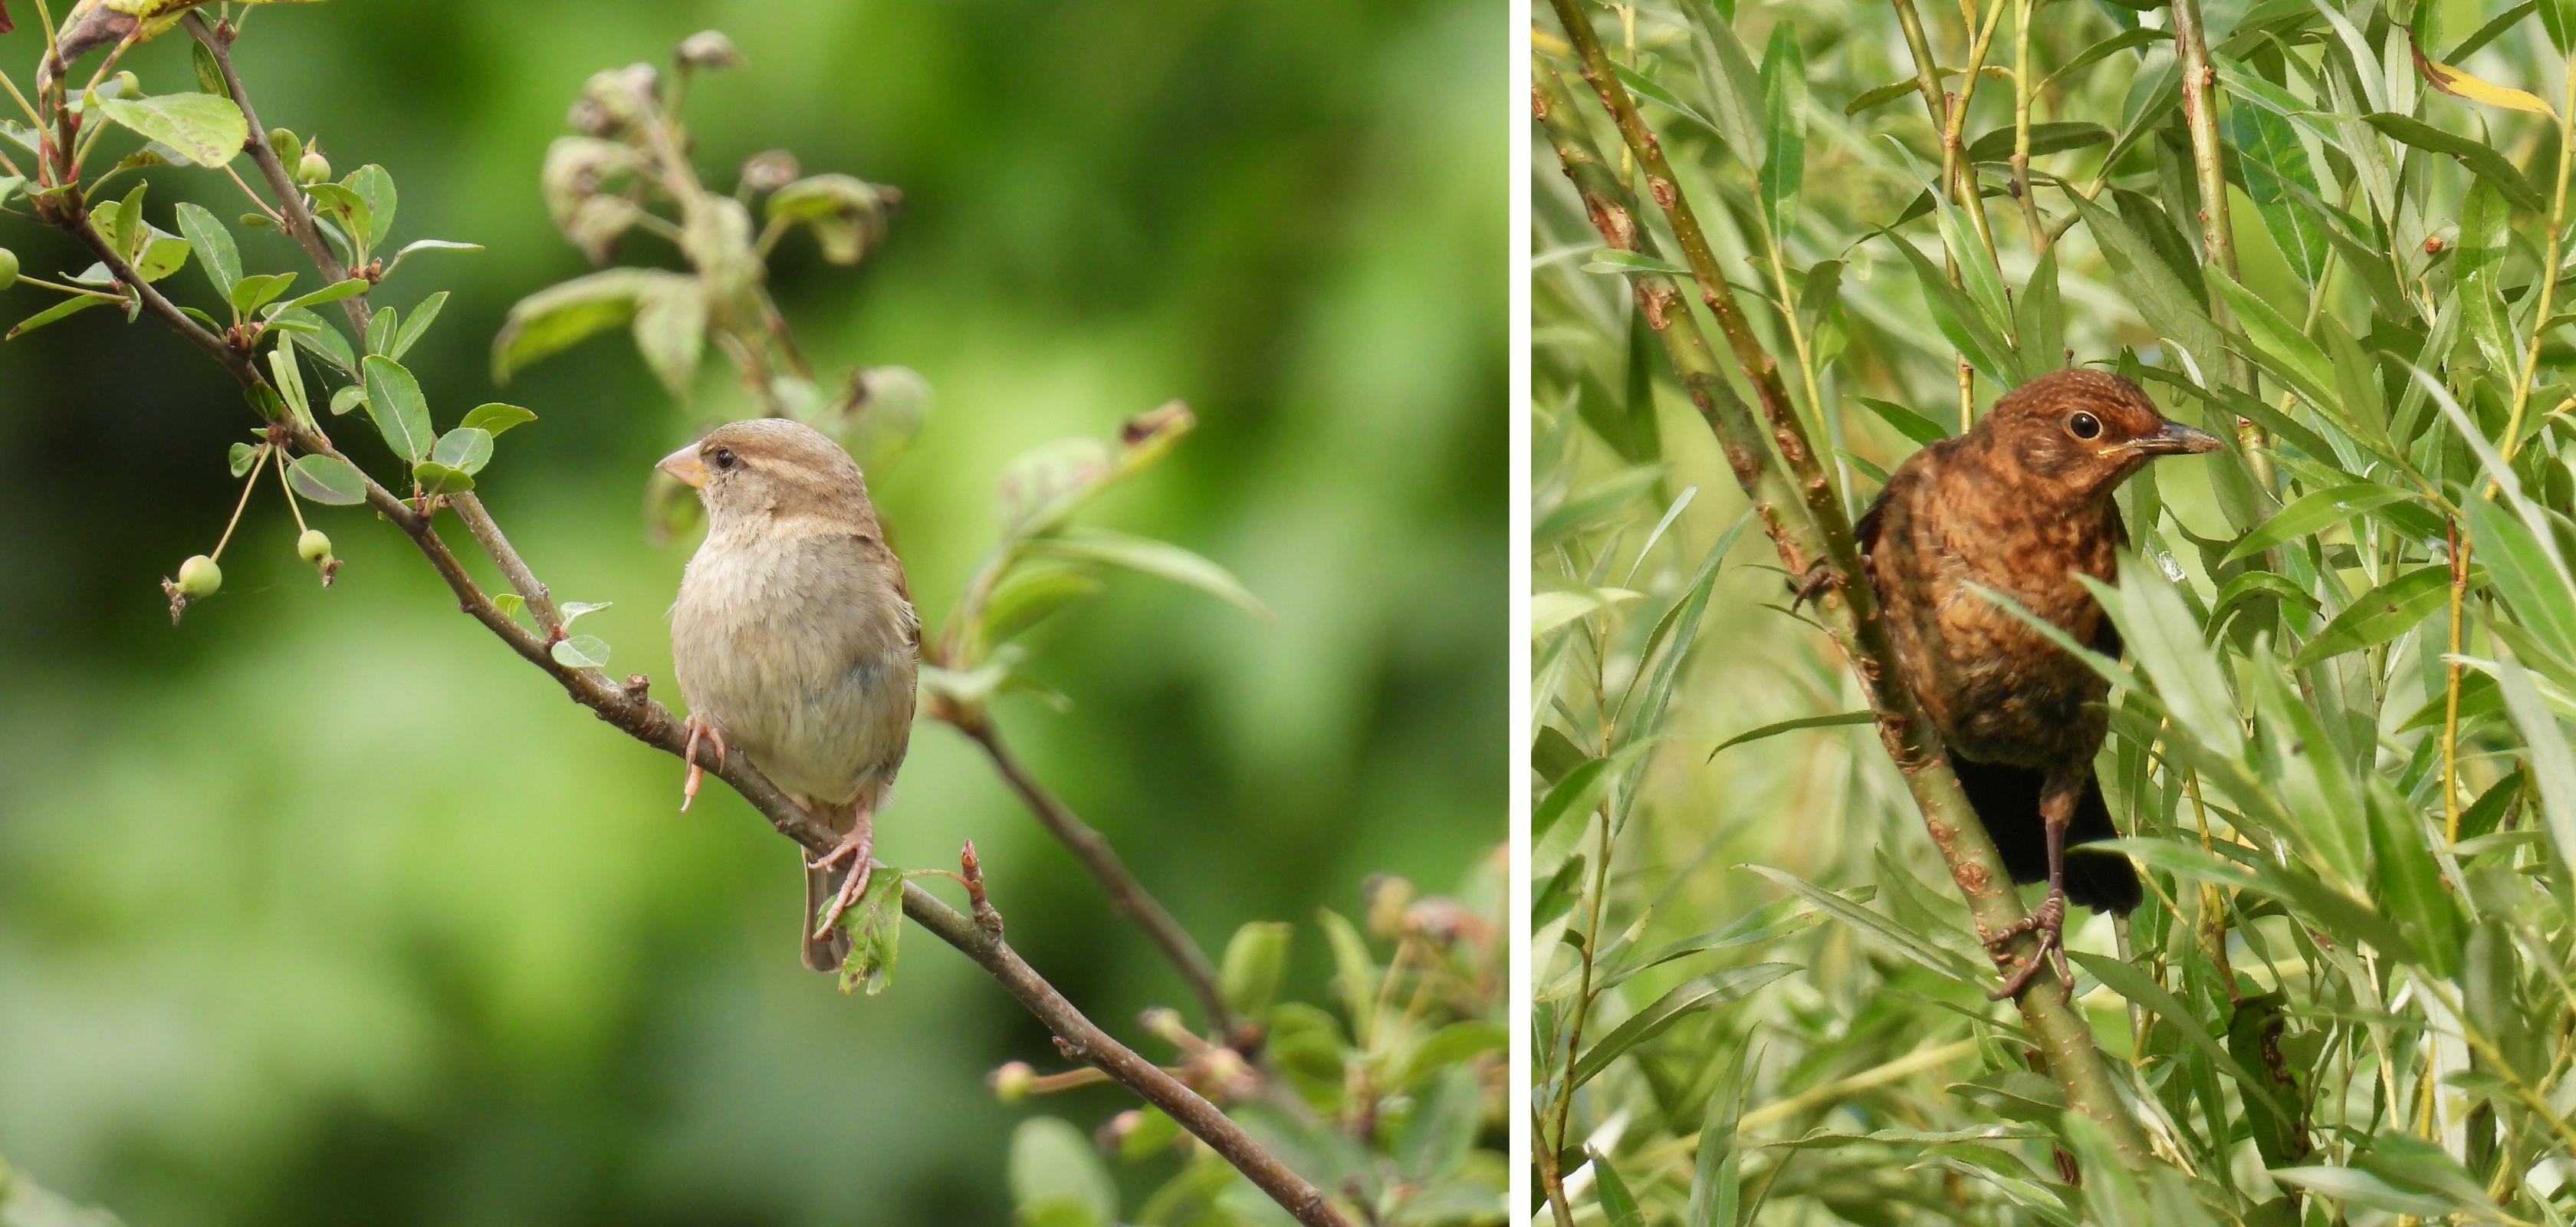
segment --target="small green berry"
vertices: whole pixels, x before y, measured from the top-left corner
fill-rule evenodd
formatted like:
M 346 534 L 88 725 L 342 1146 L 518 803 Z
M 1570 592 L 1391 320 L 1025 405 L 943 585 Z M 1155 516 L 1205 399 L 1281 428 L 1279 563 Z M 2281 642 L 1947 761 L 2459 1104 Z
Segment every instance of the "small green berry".
M 20 264 L 14 253 L 5 248 L 0 248 L 0 289 L 5 289 L 14 283 L 19 274 Z
M 202 598 L 219 591 L 222 581 L 220 566 L 208 555 L 196 555 L 186 560 L 179 569 L 177 586 L 180 594 L 190 598 Z
M 331 541 L 321 530 L 308 529 L 298 538 L 297 549 L 298 555 L 306 562 L 318 565 L 331 556 Z
M 332 180 L 332 169 L 330 163 L 317 151 L 308 150 L 299 161 L 294 178 L 301 184 L 308 186 Z
M 1000 1066 L 989 1075 L 989 1084 L 1002 1104 L 1015 1104 L 1025 1099 L 1032 1091 L 1037 1080 L 1036 1071 L 1025 1062 L 1013 1061 Z

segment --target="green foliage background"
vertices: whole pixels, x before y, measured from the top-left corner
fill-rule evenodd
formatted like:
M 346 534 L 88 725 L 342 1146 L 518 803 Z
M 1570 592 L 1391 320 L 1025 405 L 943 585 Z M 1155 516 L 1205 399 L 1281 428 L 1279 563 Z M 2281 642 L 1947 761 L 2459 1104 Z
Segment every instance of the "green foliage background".
M 825 265 L 802 236 L 783 245 L 773 284 L 819 368 L 895 363 L 921 370 L 938 398 L 912 456 L 871 482 L 934 624 L 994 533 L 993 482 L 1012 456 L 1180 396 L 1203 421 L 1176 455 L 1093 511 L 1095 522 L 1179 541 L 1229 566 L 1280 615 L 1275 627 L 1181 588 L 1132 575 L 1039 633 L 1030 671 L 1075 700 L 1069 715 L 1011 699 L 998 716 L 1025 756 L 1213 951 L 1245 919 L 1301 922 L 1290 993 L 1321 1001 L 1329 966 L 1312 909 L 1359 911 L 1362 876 L 1388 870 L 1445 891 L 1496 838 L 1502 809 L 1504 148 L 1494 113 L 1505 31 L 1471 0 L 697 4 L 342 1 L 259 11 L 237 51 L 266 124 L 320 134 L 335 163 L 392 168 L 404 192 L 398 235 L 481 242 L 485 254 L 416 256 L 380 301 L 456 292 L 411 364 L 440 407 L 504 398 L 537 410 L 480 490 L 559 598 L 617 603 L 583 622 L 672 701 L 662 617 L 689 545 L 647 546 L 637 514 L 644 473 L 694 426 L 613 334 L 491 389 L 486 346 L 512 300 L 585 268 L 546 221 L 536 169 L 582 79 L 715 25 L 752 64 L 700 80 L 689 105 L 711 181 L 765 147 L 906 191 L 889 240 L 857 271 Z M 0 513 L 0 1151 L 54 1188 L 143 1223 L 1000 1223 L 1009 1110 L 980 1081 L 1001 1060 L 1060 1066 L 1042 1031 L 968 963 L 916 934 L 891 993 L 852 1000 L 795 964 L 792 853 L 721 786 L 681 816 L 675 764 L 595 724 L 462 617 L 405 541 L 359 512 L 320 510 L 348 569 L 318 593 L 272 489 L 226 554 L 227 588 L 171 629 L 154 581 L 211 544 L 235 495 L 222 456 L 250 421 L 223 375 L 163 329 L 94 311 L 0 349 L 0 424 L 13 459 Z M 1187 1004 L 1177 980 L 953 733 L 927 726 L 881 829 L 880 856 L 904 867 L 944 864 L 975 838 L 1018 947 L 1093 1017 L 1159 1056 L 1132 1021 L 1147 1004 Z M 87 264 L 58 233 L 0 219 L 31 276 Z M 184 88 L 187 46 L 174 36 L 128 57 L 149 90 Z M 1086 1126 L 1129 1103 L 1098 1089 L 1041 1104 Z M 232 217 L 240 198 L 163 171 L 155 200 L 186 194 Z M 24 6 L 0 54 L 23 81 L 38 43 Z M 244 245 L 254 269 L 303 267 L 273 231 Z M 0 292 L 0 316 L 32 315 L 50 295 Z M 712 373 L 700 409 L 745 412 Z

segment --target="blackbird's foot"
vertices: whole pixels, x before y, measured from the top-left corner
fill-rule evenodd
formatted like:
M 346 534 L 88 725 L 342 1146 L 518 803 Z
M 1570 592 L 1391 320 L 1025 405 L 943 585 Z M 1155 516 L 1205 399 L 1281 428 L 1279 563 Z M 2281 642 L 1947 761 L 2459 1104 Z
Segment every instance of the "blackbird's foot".
M 693 713 L 684 720 L 684 727 L 689 731 L 683 758 L 688 765 L 683 787 L 684 799 L 680 809 L 685 813 L 700 789 L 704 770 L 698 759 L 698 747 L 702 737 L 712 743 L 719 770 L 725 763 L 728 751 L 721 731 L 711 723 L 703 721 Z
M 2000 963 L 2006 958 L 2005 948 L 2014 939 L 2025 933 L 2036 933 L 2039 944 L 2028 959 L 2015 966 L 1999 989 L 1989 994 L 1990 999 L 1999 1001 L 2017 996 L 2042 967 L 2053 963 L 2062 981 L 2072 984 L 2065 957 L 2062 932 L 2066 914 L 2066 903 L 2062 892 L 2054 890 L 2030 916 L 1987 940 L 1987 947 Z
M 1837 579 L 1837 574 L 1828 558 L 1818 557 L 1791 587 L 1792 597 L 1789 608 L 1793 613 L 1811 601 L 1821 602 L 1822 597 Z
M 853 866 L 842 886 L 824 911 L 824 916 L 814 931 L 814 936 L 820 938 L 828 934 L 838 925 L 843 914 L 863 897 L 871 875 L 873 834 L 871 817 L 863 809 L 852 829 L 832 851 L 809 863 L 809 869 L 829 870 L 845 859 L 853 860 Z

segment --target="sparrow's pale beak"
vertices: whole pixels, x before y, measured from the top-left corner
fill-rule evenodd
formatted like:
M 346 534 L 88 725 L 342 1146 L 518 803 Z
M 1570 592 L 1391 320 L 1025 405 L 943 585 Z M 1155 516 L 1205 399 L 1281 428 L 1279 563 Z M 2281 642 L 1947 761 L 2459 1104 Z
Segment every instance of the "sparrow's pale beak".
M 2223 441 L 2207 432 L 2170 420 L 2165 420 L 2159 433 L 2135 440 L 2129 445 L 2132 449 L 2151 455 L 2201 454 L 2216 451 L 2224 446 Z
M 693 442 L 664 457 L 655 467 L 669 474 L 690 487 L 704 489 L 708 476 L 699 455 L 700 445 Z

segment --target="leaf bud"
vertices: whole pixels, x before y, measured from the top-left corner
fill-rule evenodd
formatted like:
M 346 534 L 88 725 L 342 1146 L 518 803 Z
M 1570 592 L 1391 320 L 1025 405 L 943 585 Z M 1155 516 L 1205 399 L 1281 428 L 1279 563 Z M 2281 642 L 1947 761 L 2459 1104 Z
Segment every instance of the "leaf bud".
M 199 555 L 188 558 L 178 571 L 177 587 L 180 594 L 189 598 L 202 598 L 213 594 L 219 590 L 222 582 L 222 575 L 219 565 L 210 556 Z
M 116 89 L 115 97 L 123 98 L 138 98 L 143 96 L 138 77 L 129 69 L 117 73 L 113 79 Z
M 297 554 L 308 563 L 319 565 L 331 556 L 331 541 L 321 530 L 307 529 L 300 536 L 297 543 Z
M 318 149 L 308 149 L 299 160 L 295 172 L 295 179 L 299 184 L 310 186 L 332 180 L 332 167 Z
M 0 247 L 0 289 L 4 289 L 13 284 L 18 277 L 20 266 L 18 258 L 8 249 Z

